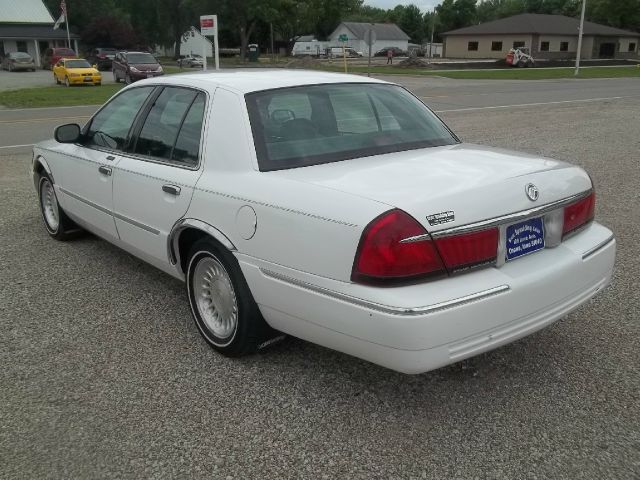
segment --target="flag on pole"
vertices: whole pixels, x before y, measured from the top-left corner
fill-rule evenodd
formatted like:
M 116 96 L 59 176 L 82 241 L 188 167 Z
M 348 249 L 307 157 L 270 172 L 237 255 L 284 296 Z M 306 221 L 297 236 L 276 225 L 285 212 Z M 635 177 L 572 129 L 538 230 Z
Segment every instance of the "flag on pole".
M 61 27 L 59 26 L 66 21 L 65 17 L 65 13 L 62 13 L 55 23 L 53 27 L 54 30 L 56 30 Z
M 66 18 L 67 14 L 66 7 L 66 2 L 65 0 L 61 0 L 60 6 L 61 14 L 60 16 L 55 23 L 53 27 L 54 31 L 58 29 L 62 23 L 66 23 Z

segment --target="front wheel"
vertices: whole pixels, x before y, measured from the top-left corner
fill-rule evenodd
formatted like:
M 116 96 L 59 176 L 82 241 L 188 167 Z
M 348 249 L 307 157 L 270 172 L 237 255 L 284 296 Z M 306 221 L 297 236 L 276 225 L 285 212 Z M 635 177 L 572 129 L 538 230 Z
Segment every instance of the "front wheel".
M 60 208 L 52 181 L 48 175 L 44 174 L 40 178 L 38 186 L 39 201 L 41 214 L 47 231 L 52 238 L 63 241 L 71 238 L 71 235 L 78 230 L 77 226 L 67 216 L 64 211 Z
M 71 85 L 68 77 L 65 77 L 65 85 L 66 87 L 70 87 Z
M 254 352 L 259 348 L 260 342 L 276 337 L 278 333 L 266 324 L 255 302 L 237 261 L 233 255 L 210 240 L 204 239 L 195 243 L 190 252 L 187 273 L 187 292 L 193 318 L 201 334 L 214 349 L 227 356 L 238 356 Z

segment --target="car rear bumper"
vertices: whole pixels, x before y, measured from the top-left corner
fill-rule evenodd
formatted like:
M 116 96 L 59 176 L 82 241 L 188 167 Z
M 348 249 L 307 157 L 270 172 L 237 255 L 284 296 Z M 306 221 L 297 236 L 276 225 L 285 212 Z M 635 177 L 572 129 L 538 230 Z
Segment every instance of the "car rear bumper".
M 134 81 L 143 80 L 141 79 L 151 78 L 164 75 L 164 72 L 140 72 L 138 73 L 130 72 L 130 78 Z
M 36 68 L 35 63 L 31 62 L 33 63 L 15 63 L 10 66 L 14 70 L 12 71 L 27 70 L 31 70 Z
M 103 82 L 101 77 L 97 77 L 93 76 L 95 77 L 68 77 L 69 79 L 69 83 L 74 85 L 79 84 L 95 84 Z M 89 78 L 90 80 L 85 81 L 86 78 Z
M 561 318 L 585 302 L 610 283 L 615 258 L 616 244 L 611 231 L 594 222 L 584 230 L 555 248 L 544 250 L 508 263 L 499 268 L 489 268 L 441 280 L 406 287 L 378 288 L 337 281 L 291 271 L 238 255 L 242 270 L 264 317 L 271 326 L 284 332 L 364 359 L 404 373 L 421 373 L 467 358 L 509 343 L 539 330 Z

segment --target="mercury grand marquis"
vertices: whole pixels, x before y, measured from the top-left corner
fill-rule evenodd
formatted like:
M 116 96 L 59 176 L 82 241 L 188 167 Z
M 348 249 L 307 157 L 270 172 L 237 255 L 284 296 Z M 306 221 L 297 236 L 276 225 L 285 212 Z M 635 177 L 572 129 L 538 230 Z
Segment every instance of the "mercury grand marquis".
M 617 245 L 611 231 L 594 221 L 595 193 L 591 179 L 583 169 L 555 160 L 462 142 L 427 106 L 400 85 L 358 76 L 300 71 L 260 71 L 192 74 L 148 79 L 124 88 L 99 109 L 85 125 L 68 124 L 57 127 L 54 139 L 34 146 L 32 169 L 44 225 L 51 238 L 65 240 L 86 229 L 184 282 L 192 316 L 204 339 L 221 354 L 236 356 L 256 351 L 288 334 L 406 373 L 424 372 L 473 356 L 524 337 L 567 315 L 610 283 Z

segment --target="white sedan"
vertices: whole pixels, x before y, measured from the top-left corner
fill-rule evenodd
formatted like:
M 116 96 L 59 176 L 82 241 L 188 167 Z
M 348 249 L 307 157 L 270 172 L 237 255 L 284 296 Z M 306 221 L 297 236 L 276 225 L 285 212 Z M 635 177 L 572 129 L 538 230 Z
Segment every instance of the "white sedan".
M 610 283 L 617 245 L 611 231 L 594 221 L 595 193 L 590 177 L 582 169 L 559 161 L 461 142 L 437 116 L 402 86 L 363 77 L 304 71 L 263 71 L 178 75 L 141 81 L 118 92 L 82 127 L 72 124 L 57 127 L 54 139 L 34 146 L 33 173 L 45 228 L 54 239 L 65 240 L 85 228 L 184 282 L 194 320 L 206 341 L 223 354 L 235 356 L 258 350 L 288 334 L 403 372 L 418 373 L 441 367 L 524 337 L 567 315 Z

